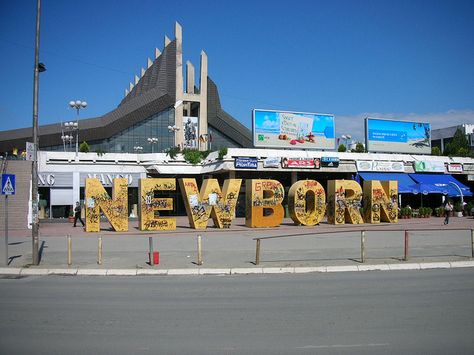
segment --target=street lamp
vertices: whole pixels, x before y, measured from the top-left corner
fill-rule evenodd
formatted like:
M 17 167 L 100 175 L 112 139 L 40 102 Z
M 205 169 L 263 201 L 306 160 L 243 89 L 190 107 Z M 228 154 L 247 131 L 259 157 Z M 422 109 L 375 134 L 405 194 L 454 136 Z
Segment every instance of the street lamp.
M 79 113 L 80 109 L 85 109 L 87 106 L 87 102 L 78 100 L 74 101 L 70 101 L 69 103 L 69 106 L 74 109 L 76 109 L 77 113 L 76 123 L 73 125 L 72 129 L 76 130 L 76 158 L 78 155 L 78 133 L 79 129 L 78 127 Z
M 353 137 L 349 134 L 343 134 L 342 136 L 341 134 L 341 138 L 345 141 L 346 150 L 350 149 L 349 148 L 348 145 L 348 141 Z
M 78 130 L 78 126 L 77 122 L 69 121 L 71 122 L 66 122 L 61 124 L 62 128 L 62 132 L 61 139 L 63 140 L 64 150 L 65 152 L 66 150 L 66 142 L 69 143 L 69 149 L 71 148 L 71 144 L 74 139 L 73 133 Z
M 139 145 L 133 147 L 133 148 L 136 153 L 141 153 L 139 152 L 143 151 L 143 147 L 141 146 L 137 146 Z
M 171 125 L 168 126 L 168 130 L 170 133 L 174 133 L 174 137 L 175 137 L 173 145 L 175 146 L 176 145 L 175 141 L 176 143 L 176 131 L 177 133 L 180 129 L 181 128 L 175 125 L 171 126 Z
M 152 152 L 153 154 L 154 152 L 154 145 L 158 143 L 158 138 L 154 137 L 150 137 L 152 138 L 147 138 L 148 143 L 151 144 Z

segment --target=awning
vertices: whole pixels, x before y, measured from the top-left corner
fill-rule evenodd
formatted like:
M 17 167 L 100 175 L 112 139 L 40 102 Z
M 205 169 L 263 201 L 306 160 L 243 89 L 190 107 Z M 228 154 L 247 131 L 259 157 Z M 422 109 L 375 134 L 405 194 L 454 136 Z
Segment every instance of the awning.
M 461 189 L 463 196 L 473 196 L 473 195 L 469 188 L 465 185 L 460 182 L 451 175 L 445 174 L 409 174 L 410 177 L 417 182 L 417 184 L 433 185 L 433 188 L 440 190 L 440 193 L 446 194 L 451 197 L 458 197 L 461 195 L 456 185 Z
M 365 180 L 376 180 L 383 181 L 394 180 L 398 181 L 398 193 L 416 193 L 420 191 L 416 190 L 414 192 L 416 182 L 408 174 L 402 173 L 388 173 L 364 172 L 360 172 L 359 175 Z

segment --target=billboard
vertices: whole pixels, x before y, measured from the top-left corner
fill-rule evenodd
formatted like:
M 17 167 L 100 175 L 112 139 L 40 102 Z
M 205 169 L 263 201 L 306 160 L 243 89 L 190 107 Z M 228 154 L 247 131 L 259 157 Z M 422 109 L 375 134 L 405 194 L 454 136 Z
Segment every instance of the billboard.
M 263 110 L 255 109 L 253 112 L 253 142 L 255 147 L 293 148 L 296 149 L 335 149 L 335 124 L 334 115 L 311 113 L 280 111 Z
M 372 118 L 365 118 L 366 136 L 366 147 L 368 152 L 383 152 L 404 153 L 427 154 L 431 154 L 431 128 L 429 123 L 401 121 Z

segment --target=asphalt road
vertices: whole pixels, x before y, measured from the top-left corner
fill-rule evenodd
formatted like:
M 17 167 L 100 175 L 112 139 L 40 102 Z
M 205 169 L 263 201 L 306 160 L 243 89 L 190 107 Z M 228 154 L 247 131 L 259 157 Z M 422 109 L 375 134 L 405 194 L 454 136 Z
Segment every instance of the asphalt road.
M 250 276 L 168 277 L 28 277 L 20 279 L 0 279 L 0 354 L 10 354 L 240 354 L 380 354 L 389 353 L 472 354 L 474 347 L 474 269 L 468 269 L 291 275 Z

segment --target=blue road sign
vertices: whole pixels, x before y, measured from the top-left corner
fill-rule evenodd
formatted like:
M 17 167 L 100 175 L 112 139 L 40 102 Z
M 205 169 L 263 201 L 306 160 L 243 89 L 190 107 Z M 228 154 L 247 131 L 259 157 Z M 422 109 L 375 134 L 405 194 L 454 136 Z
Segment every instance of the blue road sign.
M 1 194 L 4 195 L 15 195 L 15 186 L 16 188 L 15 181 L 15 175 L 13 174 L 2 174 Z

